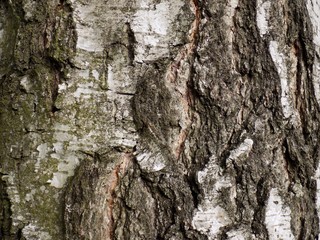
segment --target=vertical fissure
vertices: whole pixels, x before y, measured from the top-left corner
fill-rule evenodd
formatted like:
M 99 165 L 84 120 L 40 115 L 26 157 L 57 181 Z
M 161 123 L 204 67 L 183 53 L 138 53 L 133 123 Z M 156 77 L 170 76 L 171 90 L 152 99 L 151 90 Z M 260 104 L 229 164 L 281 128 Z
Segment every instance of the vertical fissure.
M 1 179 L 4 175 L 4 174 L 0 172 L 0 239 L 6 240 L 7 239 L 11 239 L 11 237 L 13 237 L 11 226 L 12 228 L 12 222 L 11 213 L 12 215 L 11 208 L 11 204 L 9 196 L 7 192 L 7 185 L 5 181 Z

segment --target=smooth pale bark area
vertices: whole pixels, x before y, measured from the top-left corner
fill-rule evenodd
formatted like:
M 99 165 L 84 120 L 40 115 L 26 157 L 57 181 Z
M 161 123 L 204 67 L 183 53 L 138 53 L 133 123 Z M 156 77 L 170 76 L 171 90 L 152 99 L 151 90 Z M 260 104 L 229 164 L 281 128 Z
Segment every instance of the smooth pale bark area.
M 320 0 L 214 0 L 45 0 L 1 0 L 0 5 L 0 230 L 0 239 L 54 240 L 65 239 L 90 239 L 94 240 L 123 239 L 213 240 L 218 239 L 240 240 L 255 239 L 317 239 L 319 234 L 320 188 Z

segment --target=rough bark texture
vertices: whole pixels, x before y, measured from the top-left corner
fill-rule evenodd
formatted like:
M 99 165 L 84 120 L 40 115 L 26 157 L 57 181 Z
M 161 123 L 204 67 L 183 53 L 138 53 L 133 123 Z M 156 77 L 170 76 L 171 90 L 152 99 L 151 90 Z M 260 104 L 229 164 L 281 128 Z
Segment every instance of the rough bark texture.
M 90 0 L 2 0 L 0 4 L 0 140 L 0 239 L 48 240 L 53 239 L 200 239 L 317 239 L 319 234 L 320 189 L 320 128 L 320 0 L 279 1 L 257 0 L 189 0 Z

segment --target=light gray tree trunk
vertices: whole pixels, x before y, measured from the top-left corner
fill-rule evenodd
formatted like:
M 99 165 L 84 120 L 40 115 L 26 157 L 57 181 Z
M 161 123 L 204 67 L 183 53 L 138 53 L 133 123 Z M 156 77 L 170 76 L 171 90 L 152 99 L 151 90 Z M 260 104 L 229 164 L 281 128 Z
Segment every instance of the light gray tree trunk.
M 172 239 L 227 239 L 231 240 L 264 239 L 318 239 L 320 200 L 320 74 L 320 0 L 214 0 L 116 0 L 1 0 L 0 5 L 0 212 L 0 239 L 54 240 L 65 239 Z

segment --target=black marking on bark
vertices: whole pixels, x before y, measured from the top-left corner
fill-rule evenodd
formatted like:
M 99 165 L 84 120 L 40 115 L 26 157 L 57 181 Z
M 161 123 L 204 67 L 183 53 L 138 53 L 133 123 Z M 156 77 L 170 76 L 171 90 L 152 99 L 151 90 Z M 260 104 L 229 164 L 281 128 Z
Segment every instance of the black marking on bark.
M 126 27 L 127 32 L 128 42 L 127 48 L 128 52 L 129 64 L 130 65 L 132 66 L 134 62 L 135 54 L 135 47 L 136 41 L 134 31 L 133 31 L 129 22 L 127 22 L 126 25 L 127 29 Z

